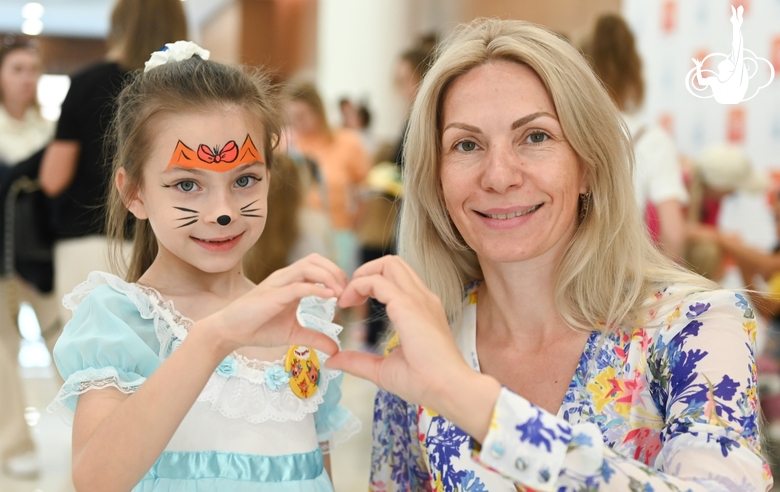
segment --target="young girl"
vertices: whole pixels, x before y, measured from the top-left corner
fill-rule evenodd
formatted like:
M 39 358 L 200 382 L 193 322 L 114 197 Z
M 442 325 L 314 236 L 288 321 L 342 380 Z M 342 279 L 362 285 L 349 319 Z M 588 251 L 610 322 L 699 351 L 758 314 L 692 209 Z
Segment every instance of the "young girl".
M 268 184 L 273 168 L 273 149 L 279 134 L 279 108 L 267 80 L 258 74 L 207 61 L 208 53 L 191 43 L 178 42 L 153 55 L 146 68 L 120 94 L 115 122 L 116 154 L 114 173 L 116 188 L 110 194 L 108 233 L 116 241 L 124 238 L 128 209 L 136 218 L 133 249 L 127 281 L 106 273 L 94 272 L 62 302 L 75 313 L 54 351 L 55 363 L 66 382 L 51 407 L 73 413 L 73 479 L 78 491 L 332 491 L 323 454 L 335 431 L 354 431 L 356 422 L 349 411 L 338 406 L 340 373 L 324 368 L 324 359 L 339 349 L 335 338 L 341 328 L 331 323 L 336 300 L 347 282 L 344 273 L 323 257 L 311 256 L 275 273 L 256 286 L 243 276 L 241 258 L 264 230 Z

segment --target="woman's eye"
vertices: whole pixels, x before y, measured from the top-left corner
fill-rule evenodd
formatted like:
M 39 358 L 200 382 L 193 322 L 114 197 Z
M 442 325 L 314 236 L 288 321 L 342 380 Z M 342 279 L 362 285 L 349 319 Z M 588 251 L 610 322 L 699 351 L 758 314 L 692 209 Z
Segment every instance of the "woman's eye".
M 533 144 L 537 144 L 542 143 L 550 137 L 545 133 L 541 132 L 536 132 L 531 134 L 528 137 L 528 141 Z
M 198 187 L 198 185 L 193 181 L 182 181 L 178 183 L 177 183 L 176 187 L 181 191 L 186 192 L 190 192 L 195 191 Z
M 258 179 L 252 176 L 241 176 L 235 182 L 236 186 L 241 187 L 248 187 L 252 185 L 257 181 L 259 181 Z
M 477 149 L 477 144 L 471 141 L 463 141 L 456 144 L 456 149 L 462 151 L 467 152 L 471 152 Z

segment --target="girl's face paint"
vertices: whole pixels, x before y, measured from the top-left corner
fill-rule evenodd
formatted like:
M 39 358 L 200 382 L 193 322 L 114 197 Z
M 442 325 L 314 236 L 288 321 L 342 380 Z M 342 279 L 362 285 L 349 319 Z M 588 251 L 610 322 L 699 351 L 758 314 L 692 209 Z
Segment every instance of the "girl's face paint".
M 248 249 L 257 241 L 265 225 L 269 176 L 264 157 L 253 142 L 260 141 L 260 133 L 246 125 L 244 112 L 233 108 L 224 111 L 202 112 L 163 116 L 158 121 L 149 159 L 145 163 L 142 187 L 129 205 L 130 211 L 140 219 L 148 219 L 157 239 L 161 257 L 187 264 L 209 273 L 225 272 L 237 266 Z M 221 216 L 229 216 L 230 221 L 217 221 Z M 240 147 L 234 143 L 243 142 Z
M 249 134 L 247 134 L 243 144 L 239 148 L 234 140 L 230 140 L 222 147 L 218 146 L 210 147 L 204 144 L 197 145 L 197 151 L 193 150 L 180 140 L 176 146 L 174 153 L 168 165 L 168 169 L 178 166 L 189 169 L 199 169 L 211 171 L 224 172 L 232 170 L 244 164 L 253 163 L 257 161 L 263 161 Z

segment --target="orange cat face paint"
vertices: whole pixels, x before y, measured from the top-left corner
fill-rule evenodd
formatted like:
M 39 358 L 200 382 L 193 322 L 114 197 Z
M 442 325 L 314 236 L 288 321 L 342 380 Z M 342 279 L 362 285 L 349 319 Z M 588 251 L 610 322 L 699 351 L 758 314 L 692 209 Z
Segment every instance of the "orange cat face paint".
M 197 151 L 190 148 L 180 140 L 166 169 L 177 166 L 189 169 L 199 169 L 220 172 L 229 171 L 241 165 L 257 162 L 263 162 L 259 152 L 248 134 L 240 149 L 234 140 L 229 141 L 222 147 L 211 148 L 204 144 L 199 145 Z

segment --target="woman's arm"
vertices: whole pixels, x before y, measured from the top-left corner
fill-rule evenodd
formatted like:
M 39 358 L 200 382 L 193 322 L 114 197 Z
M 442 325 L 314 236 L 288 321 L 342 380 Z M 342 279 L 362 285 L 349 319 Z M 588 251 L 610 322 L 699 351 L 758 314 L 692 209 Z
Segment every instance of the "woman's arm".
M 520 485 L 541 490 L 708 490 L 729 489 L 729 483 L 740 483 L 747 490 L 763 490 L 772 482 L 760 453 L 756 422 L 757 413 L 752 346 L 756 320 L 747 317 L 747 302 L 733 294 L 731 307 L 716 299 L 692 303 L 671 318 L 666 338 L 654 342 L 648 356 L 648 384 L 653 384 L 650 392 L 661 406 L 666 421 L 647 420 L 654 430 L 662 429 L 654 463 L 655 469 L 608 449 L 597 425 L 589 423 L 573 425 L 529 403 L 525 398 L 499 387 L 495 379 L 474 372 L 465 364 L 448 329 L 441 304 L 403 261 L 393 256 L 361 266 L 339 302 L 345 307 L 370 296 L 385 303 L 402 345 L 385 358 L 342 351 L 325 364 L 368 379 L 407 400 L 435 410 L 483 444 L 474 458 Z M 697 318 L 708 319 L 704 328 Z
M 66 190 L 70 185 L 76 173 L 77 165 L 81 147 L 80 142 L 73 140 L 55 140 L 50 143 L 45 152 L 42 161 L 39 174 L 39 182 L 42 190 L 47 196 L 52 197 L 58 196 Z

